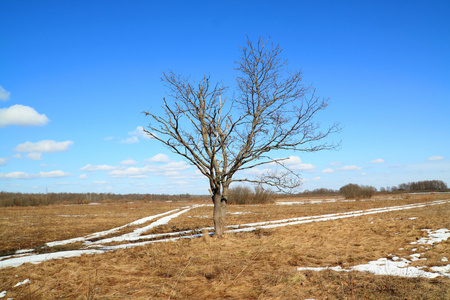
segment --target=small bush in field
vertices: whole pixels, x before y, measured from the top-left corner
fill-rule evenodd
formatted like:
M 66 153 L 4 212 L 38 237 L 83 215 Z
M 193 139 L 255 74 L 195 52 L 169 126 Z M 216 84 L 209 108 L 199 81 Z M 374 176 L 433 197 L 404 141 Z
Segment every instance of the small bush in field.
M 228 198 L 228 204 L 258 204 L 273 203 L 274 199 L 274 194 L 272 191 L 266 190 L 259 186 L 256 186 L 253 190 L 249 187 L 245 186 L 237 186 L 229 189 Z
M 339 192 L 347 199 L 360 199 L 371 198 L 376 191 L 376 188 L 375 188 L 371 186 L 361 186 L 357 184 L 348 184 L 340 188 Z

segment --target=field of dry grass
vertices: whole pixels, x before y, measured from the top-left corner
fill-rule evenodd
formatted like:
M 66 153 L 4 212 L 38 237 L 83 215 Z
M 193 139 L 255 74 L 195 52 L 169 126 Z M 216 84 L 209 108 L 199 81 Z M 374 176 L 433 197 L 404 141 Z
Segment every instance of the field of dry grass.
M 0 269 L 0 292 L 7 291 L 6 298 L 19 299 L 247 299 L 450 299 L 450 278 L 441 276 L 433 279 L 373 275 L 369 273 L 324 271 L 297 271 L 297 267 L 315 267 L 338 266 L 345 268 L 386 257 L 411 255 L 415 246 L 411 243 L 427 235 L 424 229 L 450 228 L 450 203 L 356 217 L 230 234 L 224 239 L 214 239 L 205 234 L 202 238 L 182 239 L 174 242 L 158 243 L 100 254 L 46 261 L 39 264 L 26 264 L 13 268 Z M 140 218 L 191 205 L 193 202 L 176 202 L 154 203 L 135 202 L 115 204 L 4 208 L 0 208 L 0 253 L 9 254 L 18 249 L 39 247 L 48 242 L 77 237 L 123 225 Z M 284 205 L 228 206 L 227 224 L 233 225 L 306 216 L 312 216 L 416 203 L 421 203 L 450 198 L 448 195 L 407 195 L 363 201 L 316 203 L 297 205 Z M 204 206 L 190 210 L 166 224 L 152 229 L 149 233 L 170 232 L 212 226 L 212 207 Z M 443 257 L 450 258 L 450 241 L 448 240 L 422 251 L 426 260 L 413 263 L 429 267 L 449 264 L 442 261 Z M 316 201 L 321 199 L 290 199 L 278 201 Z M 13 287 L 28 278 L 29 283 Z M 74 249 L 81 245 L 66 245 Z

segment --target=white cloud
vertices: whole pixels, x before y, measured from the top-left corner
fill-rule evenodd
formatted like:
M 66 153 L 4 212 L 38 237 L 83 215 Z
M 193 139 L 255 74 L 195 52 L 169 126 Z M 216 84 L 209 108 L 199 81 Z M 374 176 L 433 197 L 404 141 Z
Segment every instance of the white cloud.
M 149 159 L 146 159 L 146 161 L 153 162 L 169 162 L 170 160 L 169 156 L 165 154 L 160 154 L 162 153 L 158 154 Z
M 163 176 L 173 176 L 174 173 L 168 173 L 173 172 L 185 170 L 190 168 L 190 165 L 183 161 L 177 162 L 170 162 L 164 165 L 156 166 L 132 167 L 117 169 L 111 171 L 108 174 L 113 177 L 117 177 L 140 178 L 144 178 L 148 177 L 144 174 L 151 173 L 159 173 Z M 184 178 L 187 175 L 183 175 Z
M 1 85 L 0 88 L 0 100 L 6 101 L 9 100 L 10 92 L 6 91 Z
M 55 170 L 57 171 L 44 172 L 40 172 L 37 174 L 31 174 L 23 172 L 0 173 L 0 178 L 5 179 L 25 179 L 46 178 L 56 178 L 67 177 L 72 176 L 72 174 L 64 172 L 60 170 Z
M 120 141 L 120 143 L 126 143 L 130 144 L 133 143 L 137 143 L 139 140 L 139 138 L 149 139 L 153 139 L 153 137 L 146 133 L 143 126 L 137 126 L 135 130 L 129 132 L 127 133 L 131 136 L 128 138 Z
M 137 128 L 133 131 L 128 133 L 131 135 L 136 135 L 141 138 L 149 139 L 153 139 L 153 137 L 148 134 L 144 131 L 144 127 L 142 126 L 137 126 Z
M 134 160 L 132 159 L 125 159 L 127 160 L 123 160 L 123 161 L 119 163 L 122 165 L 134 165 L 138 163 Z
M 49 121 L 45 114 L 39 114 L 37 111 L 30 107 L 21 105 L 14 105 L 8 108 L 4 108 L 0 109 L 0 128 L 2 128 L 10 125 L 29 126 L 41 126 L 47 124 Z
M 288 158 L 282 161 L 283 164 L 288 165 L 293 165 L 300 164 L 302 163 L 301 159 L 297 156 L 289 156 Z
M 339 166 L 343 163 L 339 162 L 333 162 L 329 164 L 332 166 Z
M 293 170 L 302 170 L 310 172 L 315 172 L 316 168 L 317 167 L 313 165 L 308 163 L 300 163 L 302 164 L 297 164 L 290 167 Z
M 34 175 L 23 172 L 11 172 L 9 173 L 0 173 L 0 178 L 7 179 L 29 179 L 36 178 L 36 176 Z
M 45 172 L 41 172 L 39 173 L 39 177 L 44 178 L 54 178 L 65 177 L 72 176 L 72 174 L 64 172 L 60 170 L 56 170 L 56 171 Z
M 386 161 L 380 158 L 379 158 L 371 161 L 370 162 L 370 163 L 375 164 L 383 163 Z
M 133 136 L 131 137 L 130 137 L 124 140 L 121 140 L 120 143 L 132 144 L 140 142 L 139 141 L 137 136 Z
M 80 170 L 85 171 L 110 171 L 115 169 L 118 167 L 106 165 L 94 165 L 88 164 L 80 169 Z
M 148 172 L 147 167 L 137 168 L 139 167 L 129 167 L 129 168 L 117 170 L 114 170 L 108 173 L 110 176 L 115 177 L 122 177 L 139 176 L 143 175 L 144 172 Z
M 13 150 L 18 152 L 39 153 L 53 153 L 58 152 L 67 151 L 69 146 L 73 144 L 73 142 L 71 141 L 57 142 L 53 140 L 44 140 L 36 143 L 28 142 L 21 144 L 20 144 Z
M 32 160 L 41 160 L 42 158 L 42 154 L 40 153 L 32 152 L 34 153 L 30 153 L 25 156 Z
M 147 175 L 131 175 L 127 177 L 135 179 L 149 178 L 148 177 Z
M 302 163 L 302 160 L 297 156 L 289 156 L 289 157 L 281 161 L 280 163 L 286 166 L 289 166 L 290 169 L 295 170 L 302 170 L 306 171 L 313 172 L 316 170 L 316 166 L 313 165 L 308 163 Z M 270 165 L 277 165 L 274 163 L 270 163 Z
M 166 165 L 161 167 L 164 171 L 176 171 L 185 170 L 191 167 L 190 166 L 190 165 L 183 161 L 178 161 L 180 162 L 171 162 Z
M 319 180 L 322 178 L 319 176 L 315 176 L 317 177 L 312 178 L 312 180 Z
M 432 156 L 427 159 L 429 161 L 436 161 L 445 159 L 441 156 Z
M 349 165 L 351 166 L 345 166 L 341 168 L 339 168 L 340 170 L 347 171 L 358 171 L 362 170 L 362 168 L 354 165 Z
M 330 168 L 328 168 L 321 171 L 321 172 L 325 174 L 330 174 L 335 172 L 336 171 Z
M 179 172 L 177 171 L 166 171 L 165 173 L 164 171 L 164 176 L 172 178 L 184 178 L 187 176 L 185 176 Z
M 86 179 L 89 177 L 85 174 L 81 174 L 79 177 L 79 179 Z
M 9 160 L 8 158 L 0 158 L 0 166 L 5 166 Z
M 11 156 L 13 158 L 21 159 L 22 157 L 23 156 L 19 153 L 16 154 Z

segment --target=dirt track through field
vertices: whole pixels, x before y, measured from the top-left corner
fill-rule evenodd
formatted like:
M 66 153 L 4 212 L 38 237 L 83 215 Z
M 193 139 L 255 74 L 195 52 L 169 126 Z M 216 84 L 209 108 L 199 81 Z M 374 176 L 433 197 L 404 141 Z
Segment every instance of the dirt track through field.
M 42 254 L 35 254 L 32 249 L 18 250 L 15 255 L 6 256 L 0 258 L 0 268 L 20 266 L 25 263 L 39 263 L 43 261 L 68 257 L 79 256 L 83 254 L 89 254 L 102 253 L 119 249 L 135 247 L 153 243 L 167 242 L 183 238 L 189 238 L 201 236 L 201 231 L 206 230 L 213 230 L 213 228 L 203 228 L 195 231 L 191 230 L 167 233 L 144 235 L 148 230 L 166 224 L 171 220 L 193 209 L 200 207 L 205 205 L 194 205 L 173 210 L 153 216 L 149 216 L 119 227 L 85 236 L 66 240 L 47 243 L 47 247 L 53 247 L 78 242 L 83 242 L 82 248 L 78 250 L 64 251 Z M 267 229 L 285 226 L 332 220 L 403 210 L 443 204 L 450 202 L 450 200 L 439 200 L 430 202 L 388 207 L 354 211 L 332 214 L 285 219 L 270 221 L 227 226 L 227 233 L 255 231 L 259 228 L 263 229 Z M 117 233 L 121 230 L 129 226 L 141 225 L 156 218 L 157 220 L 147 225 L 137 228 L 133 231 L 118 236 L 97 240 L 99 238 L 113 233 Z M 113 245 L 107 245 L 113 243 Z

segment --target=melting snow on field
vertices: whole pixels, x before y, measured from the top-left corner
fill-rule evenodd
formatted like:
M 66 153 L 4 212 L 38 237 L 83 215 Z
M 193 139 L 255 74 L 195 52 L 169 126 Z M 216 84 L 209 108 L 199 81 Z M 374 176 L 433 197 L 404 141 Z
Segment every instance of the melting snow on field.
M 411 254 L 408 259 L 404 257 L 400 258 L 395 256 L 391 260 L 387 258 L 381 258 L 375 261 L 370 261 L 369 263 L 355 266 L 348 269 L 344 269 L 339 266 L 333 267 L 318 268 L 310 267 L 299 267 L 298 271 L 310 270 L 315 271 L 329 270 L 338 271 L 347 271 L 345 272 L 354 271 L 369 272 L 378 275 L 386 275 L 406 277 L 415 277 L 434 278 L 440 276 L 445 276 L 450 278 L 450 265 L 428 268 L 433 272 L 425 271 L 425 266 L 419 267 L 408 266 L 414 261 L 427 260 L 424 258 L 420 258 L 420 254 Z M 450 230 L 446 229 L 440 229 L 433 231 L 426 229 L 428 236 L 410 244 L 418 244 L 433 245 L 448 239 L 450 236 Z M 444 256 L 441 261 L 448 261 Z
M 43 254 L 33 254 L 33 249 L 18 250 L 14 255 L 0 257 L 0 268 L 20 266 L 25 263 L 38 263 L 49 260 L 80 256 L 84 254 L 91 254 L 102 253 L 119 249 L 135 247 L 153 243 L 173 241 L 184 238 L 198 237 L 203 234 L 199 233 L 204 230 L 213 231 L 212 227 L 200 229 L 195 231 L 191 230 L 186 231 L 155 234 L 144 234 L 151 229 L 166 224 L 171 220 L 190 210 L 205 205 L 194 205 L 139 219 L 131 223 L 112 229 L 91 234 L 83 237 L 79 237 L 66 240 L 50 242 L 45 245 L 51 247 L 78 242 L 82 242 L 84 247 L 79 250 L 65 251 Z M 448 203 L 449 199 L 431 202 L 354 211 L 332 214 L 294 218 L 270 221 L 227 226 L 227 233 L 253 231 L 259 228 L 266 229 L 285 226 L 347 218 L 393 211 L 410 209 L 433 205 Z M 384 258 L 348 269 L 337 267 L 325 268 L 340 271 L 367 271 L 377 274 L 404 276 L 419 276 L 432 278 L 441 275 L 450 277 L 450 265 L 442 267 L 430 267 L 431 272 L 419 267 L 408 267 L 413 260 L 420 260 L 420 254 L 412 254 L 409 259 L 395 257 L 391 260 Z M 436 231 L 428 231 L 429 237 L 421 239 L 413 243 L 418 244 L 432 245 L 447 239 L 450 235 L 450 231 L 446 229 L 441 229 Z M 155 219 L 156 221 L 136 229 L 132 232 L 109 238 L 99 239 L 107 235 L 115 233 L 128 226 L 138 226 Z M 299 268 L 299 270 L 323 270 L 323 268 Z M 122 244 L 116 245 L 106 245 L 113 242 Z M 447 261 L 447 257 L 443 257 L 441 261 Z

